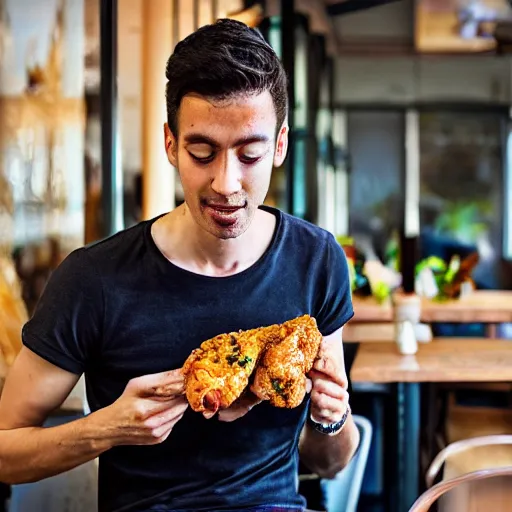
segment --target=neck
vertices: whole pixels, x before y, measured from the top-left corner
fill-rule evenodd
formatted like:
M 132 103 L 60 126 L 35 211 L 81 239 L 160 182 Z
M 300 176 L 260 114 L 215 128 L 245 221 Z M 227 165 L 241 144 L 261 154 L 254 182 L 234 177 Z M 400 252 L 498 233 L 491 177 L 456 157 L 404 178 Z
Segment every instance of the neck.
M 208 275 L 224 275 L 238 272 L 250 255 L 254 238 L 251 238 L 251 233 L 256 220 L 252 222 L 247 231 L 237 238 L 223 240 L 216 237 L 205 231 L 197 225 L 190 214 L 189 210 L 185 208 L 185 217 L 187 221 L 182 223 L 181 228 L 182 240 L 188 239 L 189 251 L 192 260 L 198 263 Z
M 275 217 L 259 209 L 248 229 L 239 237 L 225 240 L 217 238 L 199 227 L 192 217 L 186 205 L 182 205 L 161 220 L 165 221 L 161 231 L 154 234 L 155 241 L 167 258 L 175 264 L 188 270 L 208 276 L 221 277 L 235 274 L 243 271 L 256 262 L 264 253 L 271 241 L 275 227 Z

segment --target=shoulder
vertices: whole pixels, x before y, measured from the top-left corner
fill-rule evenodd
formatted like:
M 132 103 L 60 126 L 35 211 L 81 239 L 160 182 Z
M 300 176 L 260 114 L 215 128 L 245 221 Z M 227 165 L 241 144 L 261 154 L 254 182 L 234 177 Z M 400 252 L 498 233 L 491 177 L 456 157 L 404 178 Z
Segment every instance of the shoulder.
M 147 253 L 149 248 L 148 237 L 150 237 L 150 227 L 155 219 L 142 221 L 132 226 L 104 239 L 90 243 L 81 249 L 83 253 L 82 258 L 88 260 L 90 265 L 94 267 L 102 274 L 108 275 L 112 273 L 117 274 L 124 269 L 128 271 L 135 265 L 138 265 Z
M 144 240 L 145 232 L 152 220 L 148 221 L 142 221 L 129 228 L 120 231 L 104 239 L 93 242 L 83 247 L 83 251 L 90 258 L 94 260 L 103 258 L 107 256 L 114 257 L 128 249 L 133 249 Z
M 96 241 L 74 250 L 68 254 L 54 272 L 54 278 L 64 278 L 82 281 L 85 286 L 98 279 L 104 274 L 109 274 L 110 270 L 117 271 L 123 266 L 129 264 L 140 256 L 141 251 L 146 247 L 145 238 L 146 229 L 151 221 L 143 221 L 131 227 L 123 230 L 102 240 Z
M 295 244 L 300 244 L 303 249 L 310 248 L 314 250 L 318 253 L 321 250 L 326 250 L 333 249 L 337 251 L 340 247 L 332 233 L 312 223 L 284 212 L 280 212 L 283 229 L 283 238 L 287 239 Z

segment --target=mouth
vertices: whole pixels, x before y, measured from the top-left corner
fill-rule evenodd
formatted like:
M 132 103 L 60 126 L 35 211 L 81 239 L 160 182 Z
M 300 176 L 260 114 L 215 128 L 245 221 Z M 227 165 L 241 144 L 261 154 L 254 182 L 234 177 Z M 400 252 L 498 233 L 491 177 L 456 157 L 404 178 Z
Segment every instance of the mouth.
M 212 204 L 207 204 L 207 208 L 208 207 L 217 211 L 221 213 L 232 213 L 244 207 L 243 205 L 239 206 L 228 206 Z
M 245 204 L 236 206 L 230 205 L 224 205 L 212 203 L 205 203 L 204 206 L 205 209 L 210 218 L 217 224 L 222 227 L 229 227 L 234 225 L 238 220 L 240 210 L 241 211 L 245 208 Z

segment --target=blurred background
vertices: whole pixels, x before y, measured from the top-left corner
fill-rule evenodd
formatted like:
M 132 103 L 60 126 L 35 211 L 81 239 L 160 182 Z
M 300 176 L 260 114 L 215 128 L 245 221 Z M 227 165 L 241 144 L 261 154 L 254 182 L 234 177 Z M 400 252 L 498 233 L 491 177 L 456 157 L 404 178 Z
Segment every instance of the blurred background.
M 512 291 L 512 2 L 503 0 L 0 0 L 0 350 L 7 368 L 20 348 L 20 327 L 32 312 L 53 269 L 74 249 L 169 210 L 184 201 L 177 172 L 168 164 L 163 143 L 165 64 L 176 43 L 199 27 L 224 17 L 236 18 L 259 30 L 280 56 L 289 77 L 291 141 L 287 162 L 274 171 L 266 202 L 333 232 L 349 257 L 354 298 L 373 300 L 372 305 L 383 306 L 400 288 L 428 299 L 458 300 L 469 291 Z M 378 445 L 375 439 L 362 493 L 361 510 L 381 510 L 388 506 Z M 443 316 L 431 321 L 433 336 L 487 336 L 487 321 L 472 317 L 463 322 Z M 512 339 L 512 294 L 501 295 L 507 314 L 494 323 L 493 337 Z M 380 403 L 361 398 L 361 409 L 371 420 L 378 435 Z M 349 370 L 357 349 L 348 348 L 347 363 Z M 365 340 L 355 337 L 353 347 Z
M 275 170 L 267 202 L 332 231 L 336 236 L 364 240 L 381 259 L 409 220 L 408 233 L 420 238 L 422 256 L 435 254 L 446 258 L 454 247 L 479 248 L 481 257 L 474 274 L 481 288 L 510 287 L 510 167 L 509 142 L 512 67 L 509 54 L 511 7 L 507 0 L 408 0 L 282 1 L 250 2 L 223 0 L 119 0 L 102 4 L 97 0 L 0 0 L 0 106 L 1 251 L 5 258 L 13 258 L 29 311 L 33 308 L 49 271 L 72 249 L 172 208 L 183 200 L 179 180 L 167 163 L 161 143 L 161 128 L 164 118 L 164 64 L 174 45 L 196 28 L 219 17 L 234 16 L 258 27 L 282 59 L 290 79 L 292 143 L 286 165 Z M 113 10 L 102 18 L 106 37 L 101 39 L 100 7 Z

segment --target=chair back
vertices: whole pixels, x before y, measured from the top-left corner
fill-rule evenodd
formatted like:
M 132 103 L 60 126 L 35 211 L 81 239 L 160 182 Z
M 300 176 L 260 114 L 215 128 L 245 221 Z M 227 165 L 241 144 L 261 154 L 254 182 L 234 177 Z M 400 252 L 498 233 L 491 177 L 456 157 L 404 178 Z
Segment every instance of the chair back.
M 443 481 L 430 488 L 420 496 L 408 512 L 428 512 L 432 506 L 439 498 L 443 498 L 438 510 L 453 512 L 480 512 L 484 511 L 493 512 L 509 512 L 512 501 L 512 466 L 508 467 L 495 468 L 472 472 L 449 480 Z
M 363 480 L 368 458 L 373 430 L 370 421 L 362 416 L 354 415 L 353 419 L 358 428 L 360 435 L 360 440 L 358 448 L 354 456 L 348 465 L 333 479 L 322 479 L 320 483 L 324 497 L 327 512 L 356 512 Z
M 428 511 L 433 503 L 439 499 L 438 510 L 442 512 L 474 512 L 482 510 L 496 512 L 509 512 L 512 501 L 512 466 L 508 463 L 499 467 L 475 467 L 470 465 L 471 469 L 461 474 L 451 471 L 452 477 L 433 485 L 436 478 L 444 464 L 456 455 L 464 457 L 472 454 L 464 454 L 472 449 L 500 445 L 512 445 L 512 435 L 490 435 L 476 437 L 462 440 L 452 443 L 438 453 L 432 462 L 426 473 L 426 483 L 428 490 L 418 499 L 409 512 L 421 512 Z M 498 466 L 500 460 L 493 463 Z

